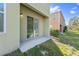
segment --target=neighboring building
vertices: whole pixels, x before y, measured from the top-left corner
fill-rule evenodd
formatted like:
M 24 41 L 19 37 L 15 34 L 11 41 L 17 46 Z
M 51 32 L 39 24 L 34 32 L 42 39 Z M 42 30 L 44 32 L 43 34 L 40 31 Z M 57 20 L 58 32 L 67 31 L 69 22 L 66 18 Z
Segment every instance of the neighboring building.
M 7 4 L 0 3 L 0 55 L 3 55 L 11 52 L 19 48 L 22 52 L 24 52 L 31 48 L 32 48 L 37 45 L 42 43 L 50 39 L 49 26 L 49 5 L 45 3 L 46 4 L 42 3 L 41 4 L 39 3 L 21 3 L 23 4 L 15 3 L 5 3 Z
M 64 17 L 61 11 L 56 11 L 58 12 L 55 12 L 50 15 L 50 18 L 51 22 L 50 20 L 51 24 L 50 24 L 52 29 L 55 30 L 60 30 L 58 31 L 63 32 L 65 26 L 66 26 Z

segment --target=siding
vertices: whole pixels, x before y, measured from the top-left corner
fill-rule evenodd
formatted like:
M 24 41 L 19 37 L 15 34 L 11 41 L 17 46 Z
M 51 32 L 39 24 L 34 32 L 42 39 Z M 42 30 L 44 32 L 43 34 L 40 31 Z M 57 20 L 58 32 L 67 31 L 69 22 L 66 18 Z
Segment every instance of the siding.
M 27 39 L 27 16 L 30 16 L 39 20 L 39 36 L 43 36 L 44 34 L 45 29 L 43 28 L 45 28 L 44 24 L 46 23 L 44 23 L 46 19 L 41 15 L 36 12 L 35 12 L 29 8 L 21 4 L 20 7 L 21 5 L 20 9 L 21 7 L 21 12 L 23 13 L 23 17 L 21 17 L 21 23 L 20 21 L 21 25 L 21 41 L 23 41 Z
M 20 43 L 20 35 L 19 37 L 20 33 L 19 27 L 20 29 L 19 24 L 19 4 L 13 3 L 7 3 L 6 6 L 6 20 L 7 20 L 6 24 L 7 22 L 6 27 L 7 25 L 6 29 L 7 29 L 6 33 L 5 33 L 1 35 L 0 36 L 0 55 L 3 55 L 7 53 L 11 52 L 15 50 L 19 47 Z

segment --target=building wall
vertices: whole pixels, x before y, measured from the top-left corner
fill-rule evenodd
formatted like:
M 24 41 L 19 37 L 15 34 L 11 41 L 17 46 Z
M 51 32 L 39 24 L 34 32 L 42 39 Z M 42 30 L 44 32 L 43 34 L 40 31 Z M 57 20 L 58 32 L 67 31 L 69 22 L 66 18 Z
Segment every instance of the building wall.
M 44 25 L 46 20 L 45 17 L 36 12 L 31 9 L 27 7 L 22 4 L 20 5 L 21 13 L 23 13 L 23 16 L 21 18 L 21 23 L 20 21 L 21 27 L 21 41 L 23 41 L 27 39 L 27 16 L 32 16 L 30 17 L 37 18 L 39 21 L 39 36 L 44 36 L 46 32 L 45 33 L 46 28 L 45 30 L 45 25 Z
M 40 32 L 39 30 L 40 36 L 46 35 L 49 35 L 49 29 L 48 31 L 49 25 L 49 19 L 45 17 L 49 17 L 50 16 L 45 16 L 47 12 L 48 14 L 48 10 L 45 14 L 45 12 L 43 12 L 44 16 L 40 13 L 38 13 L 34 11 L 24 7 L 21 7 L 22 8 L 23 8 L 21 11 L 22 11 L 24 15 L 25 16 L 21 18 L 20 15 L 20 5 L 19 3 L 7 3 L 6 6 L 6 33 L 2 34 L 0 34 L 0 55 L 3 55 L 11 52 L 19 48 L 20 46 L 20 37 L 21 39 L 23 38 L 19 36 L 22 35 L 25 39 L 25 36 L 27 35 L 26 31 L 27 29 L 26 26 L 25 28 L 26 24 L 23 24 L 21 26 L 21 22 L 24 23 L 28 23 L 26 22 L 27 18 L 26 17 L 27 15 L 30 16 L 38 18 L 40 23 Z M 22 28 L 21 29 L 19 28 L 23 25 L 25 26 L 23 28 L 26 29 L 24 32 L 26 34 L 21 33 L 20 32 L 20 31 Z M 35 8 L 37 9 L 40 7 Z M 46 19 L 46 23 L 45 21 Z M 44 9 L 44 6 L 43 7 Z M 22 21 L 23 20 L 25 21 Z M 48 26 L 45 26 L 46 25 Z
M 50 16 L 50 12 L 49 9 L 50 11 L 49 4 L 47 3 L 27 3 L 26 5 L 26 3 L 24 4 L 33 9 L 37 12 L 39 12 L 39 13 L 44 15 L 48 17 Z M 32 7 L 33 7 L 34 8 L 32 8 Z
M 20 43 L 20 29 L 19 22 L 20 24 L 19 20 L 20 22 L 19 18 L 20 20 L 19 15 L 19 4 L 13 3 L 7 3 L 6 6 L 6 33 L 0 35 L 0 55 L 5 55 L 3 54 L 9 53 L 15 50 L 19 47 Z
M 64 29 L 64 26 L 66 26 L 64 17 L 62 13 L 60 13 L 60 23 L 62 26 L 62 33 Z
M 60 30 L 60 15 L 57 11 L 56 13 L 52 13 L 50 18 L 51 20 L 52 29 L 55 30 Z
M 59 30 L 60 32 L 60 25 L 62 25 L 61 32 L 62 30 L 63 31 L 65 24 L 64 16 L 63 15 L 61 11 L 57 11 L 59 12 L 52 13 L 50 19 L 51 17 L 51 21 L 52 29 L 57 30 Z

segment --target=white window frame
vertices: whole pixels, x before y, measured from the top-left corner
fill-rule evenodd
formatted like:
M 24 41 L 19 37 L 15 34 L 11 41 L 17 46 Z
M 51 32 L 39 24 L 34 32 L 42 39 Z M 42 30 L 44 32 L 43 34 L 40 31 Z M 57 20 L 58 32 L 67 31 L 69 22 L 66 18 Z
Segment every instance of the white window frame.
M 1 35 L 6 33 L 6 3 L 2 3 L 4 4 L 4 12 L 0 11 L 0 13 L 3 13 L 4 15 L 4 20 L 3 18 L 4 22 L 4 27 L 3 32 L 0 32 L 0 36 Z

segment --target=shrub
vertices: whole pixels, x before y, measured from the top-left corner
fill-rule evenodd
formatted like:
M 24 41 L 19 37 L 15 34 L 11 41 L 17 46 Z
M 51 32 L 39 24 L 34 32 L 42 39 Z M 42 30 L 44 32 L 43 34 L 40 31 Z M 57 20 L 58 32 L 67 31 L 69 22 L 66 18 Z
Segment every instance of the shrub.
M 51 30 L 50 33 L 51 37 L 52 36 L 58 37 L 59 35 L 59 31 L 57 30 Z

